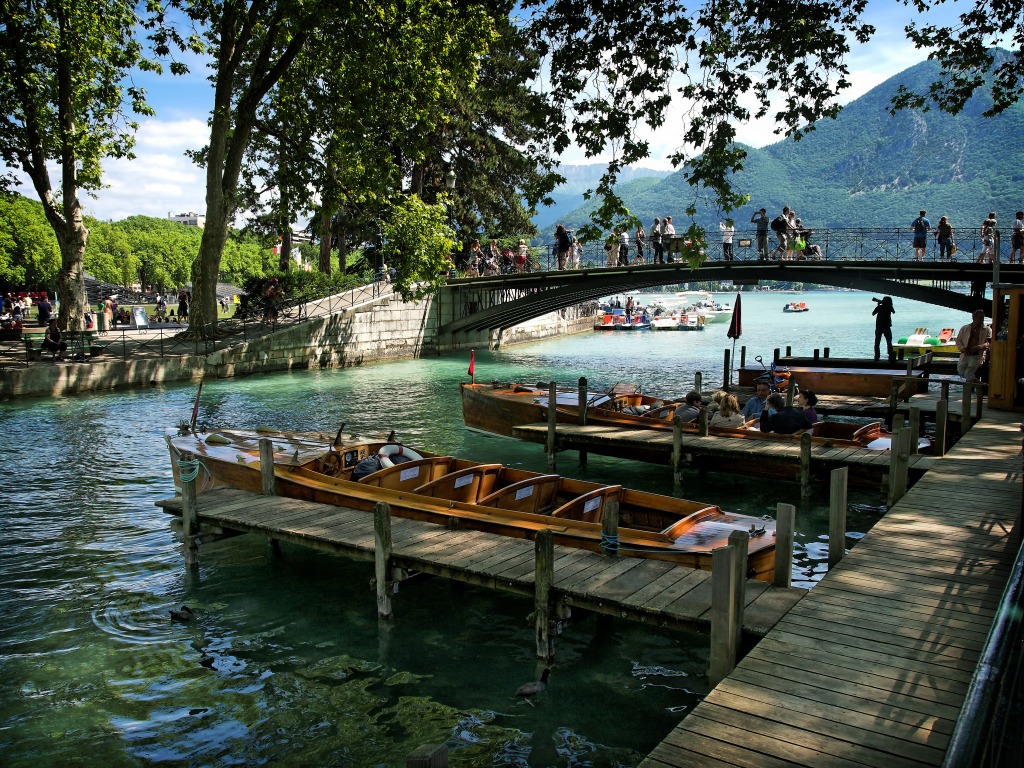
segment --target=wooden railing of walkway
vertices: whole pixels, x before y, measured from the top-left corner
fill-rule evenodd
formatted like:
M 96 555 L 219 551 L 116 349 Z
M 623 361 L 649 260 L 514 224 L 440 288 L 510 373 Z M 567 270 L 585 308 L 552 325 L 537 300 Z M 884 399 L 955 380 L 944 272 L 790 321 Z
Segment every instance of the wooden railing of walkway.
M 972 428 L 794 609 L 790 611 L 712 692 L 641 764 L 642 768 L 742 766 L 761 768 L 804 766 L 881 766 L 896 768 L 941 765 L 1021 538 L 1021 454 L 1019 416 L 990 411 L 984 420 Z

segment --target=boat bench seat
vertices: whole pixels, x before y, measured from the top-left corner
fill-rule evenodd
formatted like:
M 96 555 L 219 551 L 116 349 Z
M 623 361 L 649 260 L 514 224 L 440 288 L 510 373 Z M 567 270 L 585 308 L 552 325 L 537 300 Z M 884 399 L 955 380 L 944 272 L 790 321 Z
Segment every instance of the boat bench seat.
M 536 514 L 546 514 L 553 507 L 560 486 L 561 476 L 554 474 L 525 479 L 507 486 L 479 499 L 478 503 L 483 506 L 488 506 L 512 511 Z
M 609 498 L 618 498 L 622 491 L 622 485 L 614 485 L 599 488 L 582 495 L 568 502 L 552 512 L 550 517 L 557 518 L 564 518 L 596 523 L 600 523 L 603 518 L 604 505 Z
M 444 476 L 450 472 L 456 461 L 453 457 L 431 457 L 405 462 L 397 463 L 390 467 L 384 468 L 362 478 L 358 482 L 367 485 L 401 491 L 411 491 L 429 482 Z
M 670 539 L 677 539 L 698 524 L 706 519 L 716 517 L 722 513 L 719 507 L 711 505 L 688 515 L 663 530 L 661 534 Z
M 458 502 L 477 504 L 480 498 L 485 497 L 491 493 L 503 468 L 502 463 L 478 465 L 451 472 L 415 488 L 415 493 Z

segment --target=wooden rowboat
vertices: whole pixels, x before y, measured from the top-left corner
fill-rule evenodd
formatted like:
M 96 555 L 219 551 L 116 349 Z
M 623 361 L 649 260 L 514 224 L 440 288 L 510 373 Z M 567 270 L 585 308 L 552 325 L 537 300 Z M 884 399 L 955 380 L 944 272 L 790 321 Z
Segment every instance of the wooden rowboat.
M 282 496 L 369 511 L 379 502 L 388 502 L 392 515 L 469 529 L 481 530 L 519 538 L 533 538 L 538 530 L 551 529 L 555 543 L 594 551 L 616 547 L 619 554 L 662 560 L 710 571 L 712 550 L 728 545 L 729 534 L 738 530 L 750 533 L 748 575 L 770 581 L 774 567 L 774 520 L 727 513 L 718 506 L 628 489 L 618 485 L 603 485 L 503 466 L 417 452 L 396 443 L 358 439 L 331 442 L 331 437 L 218 429 L 207 434 L 167 435 L 176 480 L 180 478 L 180 459 L 191 456 L 200 462 L 197 491 L 202 492 L 226 485 L 258 493 L 262 487 L 259 441 L 266 436 L 273 441 L 276 492 Z M 612 502 L 618 503 L 617 537 L 602 531 L 605 513 L 614 508 Z M 384 466 L 360 476 L 374 461 Z
M 468 427 L 512 437 L 514 427 L 548 421 L 548 387 L 517 384 L 463 384 L 461 388 L 464 419 Z M 587 397 L 587 424 L 631 429 L 650 429 L 668 431 L 673 429 L 672 417 L 679 403 L 665 398 L 660 398 L 618 385 L 617 389 L 606 393 L 594 392 Z M 836 422 L 819 422 L 812 428 L 812 443 L 840 447 L 859 447 L 887 451 L 891 442 L 891 436 L 878 421 L 864 425 Z M 800 436 L 761 432 L 753 419 L 743 428 L 709 428 L 709 434 L 748 440 L 753 439 L 781 442 L 799 442 Z M 560 423 L 579 423 L 578 390 L 557 390 L 556 395 L 556 420 Z M 696 434 L 699 428 L 696 423 L 682 424 L 683 433 Z

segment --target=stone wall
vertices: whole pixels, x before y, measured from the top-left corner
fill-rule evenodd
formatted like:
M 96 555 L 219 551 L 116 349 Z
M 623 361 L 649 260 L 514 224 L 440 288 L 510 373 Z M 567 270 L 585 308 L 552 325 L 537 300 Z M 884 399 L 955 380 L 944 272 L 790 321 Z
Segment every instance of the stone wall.
M 204 376 L 225 377 L 306 368 L 337 368 L 390 360 L 406 359 L 473 348 L 493 348 L 507 344 L 519 344 L 593 329 L 593 317 L 573 319 L 570 312 L 554 312 L 500 332 L 465 333 L 438 342 L 436 306 L 432 296 L 418 302 L 404 302 L 394 297 L 385 297 L 337 314 L 317 317 L 267 336 L 202 357 L 132 358 L 127 361 L 96 359 L 88 363 L 37 364 L 0 370 L 0 400 L 26 396 L 57 396 L 81 392 L 126 387 L 150 386 L 171 381 L 200 381 Z

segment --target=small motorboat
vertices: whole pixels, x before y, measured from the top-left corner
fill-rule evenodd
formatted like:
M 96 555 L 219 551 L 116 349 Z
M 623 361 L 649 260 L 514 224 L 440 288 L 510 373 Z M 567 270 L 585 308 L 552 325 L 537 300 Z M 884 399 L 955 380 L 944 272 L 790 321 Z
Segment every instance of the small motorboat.
M 797 313 L 809 311 L 809 308 L 805 302 L 797 302 L 795 301 L 786 303 L 783 308 L 783 312 L 788 313 Z

